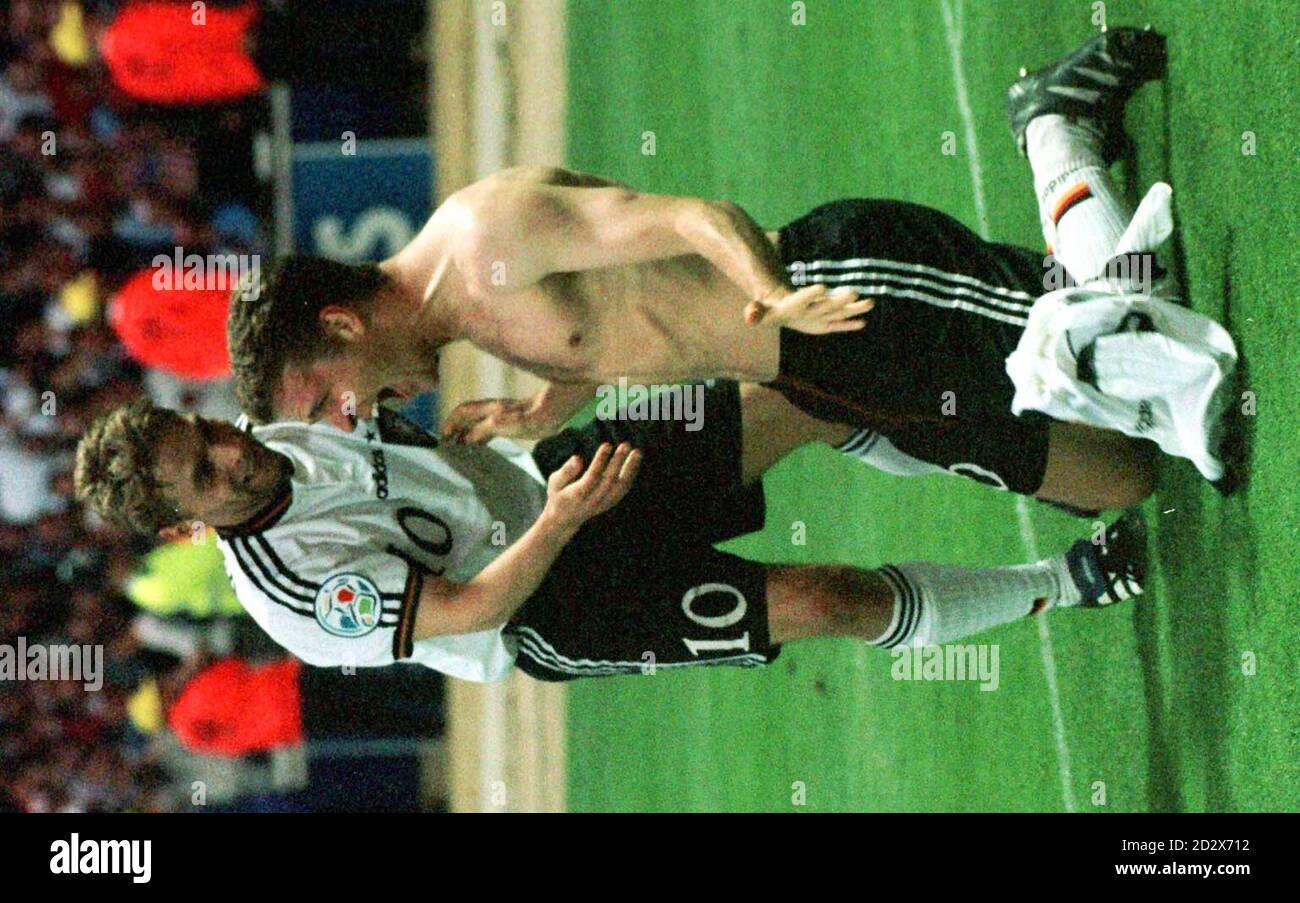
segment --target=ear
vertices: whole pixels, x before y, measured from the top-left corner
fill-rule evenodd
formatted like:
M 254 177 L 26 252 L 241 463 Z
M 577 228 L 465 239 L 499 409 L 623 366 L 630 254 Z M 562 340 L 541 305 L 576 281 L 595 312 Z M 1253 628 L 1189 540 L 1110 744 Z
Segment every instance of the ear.
M 365 334 L 365 324 L 355 310 L 339 305 L 328 305 L 321 310 L 319 317 L 322 328 L 329 336 L 348 342 L 355 342 Z
M 161 528 L 158 532 L 158 537 L 165 542 L 175 542 L 190 538 L 190 526 L 189 522 L 179 522 L 175 524 Z

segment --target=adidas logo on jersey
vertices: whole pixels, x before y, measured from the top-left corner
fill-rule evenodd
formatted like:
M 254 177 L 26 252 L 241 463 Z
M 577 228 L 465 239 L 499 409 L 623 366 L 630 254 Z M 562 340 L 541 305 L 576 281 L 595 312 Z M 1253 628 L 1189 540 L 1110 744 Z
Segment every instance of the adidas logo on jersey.
M 1153 428 L 1155 424 L 1153 408 L 1150 400 L 1142 400 L 1138 405 L 1138 418 L 1135 428 L 1139 433 L 1144 433 Z
M 367 443 L 373 446 L 371 450 L 371 455 L 376 495 L 378 499 L 386 499 L 388 495 L 388 481 L 386 459 L 382 448 L 377 445 L 381 438 L 373 429 L 367 429 L 366 434 Z

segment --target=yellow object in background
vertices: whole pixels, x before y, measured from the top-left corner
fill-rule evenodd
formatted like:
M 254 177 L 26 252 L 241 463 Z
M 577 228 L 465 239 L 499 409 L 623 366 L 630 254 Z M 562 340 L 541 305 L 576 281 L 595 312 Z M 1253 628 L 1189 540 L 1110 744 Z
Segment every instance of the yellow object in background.
M 77 0 L 67 0 L 62 5 L 59 18 L 50 34 L 49 43 L 58 59 L 66 65 L 77 67 L 84 66 L 91 61 L 91 48 L 84 25 L 83 9 Z
M 156 681 L 153 677 L 143 680 L 137 690 L 126 701 L 126 712 L 133 725 L 145 736 L 154 736 L 164 727 L 164 715 L 162 697 Z
M 96 279 L 92 270 L 86 270 L 79 274 L 64 286 L 59 295 L 59 301 L 64 311 L 75 324 L 80 325 L 89 321 L 95 316 L 98 309 L 98 292 Z
M 142 559 L 139 571 L 127 582 L 125 593 L 136 605 L 161 617 L 183 614 L 197 619 L 244 614 L 226 575 L 223 558 L 214 539 L 209 535 L 204 542 L 196 544 L 187 539 L 163 545 L 153 550 Z

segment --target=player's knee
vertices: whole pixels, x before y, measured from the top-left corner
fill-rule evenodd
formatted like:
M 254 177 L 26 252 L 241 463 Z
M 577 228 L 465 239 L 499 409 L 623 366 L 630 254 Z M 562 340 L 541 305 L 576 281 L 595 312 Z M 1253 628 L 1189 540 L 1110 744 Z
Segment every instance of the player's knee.
M 1154 492 L 1157 474 L 1157 453 L 1153 443 L 1128 437 L 1121 434 L 1075 424 L 1053 423 L 1052 442 L 1047 471 L 1038 497 L 1065 503 L 1081 509 L 1119 509 L 1139 504 Z
M 1157 458 L 1154 444 L 1136 439 L 1128 445 L 1123 466 L 1119 468 L 1109 488 L 1113 497 L 1107 507 L 1124 508 L 1140 504 L 1154 493 L 1157 480 Z

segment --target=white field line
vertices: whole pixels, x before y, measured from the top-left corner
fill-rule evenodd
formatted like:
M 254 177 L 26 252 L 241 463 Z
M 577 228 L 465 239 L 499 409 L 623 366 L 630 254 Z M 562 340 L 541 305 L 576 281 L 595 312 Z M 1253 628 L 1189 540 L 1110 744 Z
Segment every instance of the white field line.
M 964 125 L 964 137 L 972 179 L 973 193 L 978 228 L 981 236 L 988 240 L 990 231 L 984 192 L 984 184 L 975 131 L 973 114 L 969 101 L 962 62 L 963 19 L 963 0 L 940 0 L 957 101 Z
M 977 140 L 962 63 L 963 17 L 963 0 L 940 0 L 957 102 L 963 121 L 965 142 L 972 183 L 978 230 L 981 236 L 988 241 L 990 233 Z M 1039 635 L 1041 656 L 1047 684 L 1053 720 L 1053 729 L 1064 807 L 1067 812 L 1075 812 L 1069 748 L 1067 744 L 1052 642 L 1046 616 L 1035 617 Z M 1030 561 L 1040 560 L 1036 533 L 1032 524 L 1026 499 L 1019 495 L 1016 500 L 1016 509 L 1022 543 Z

